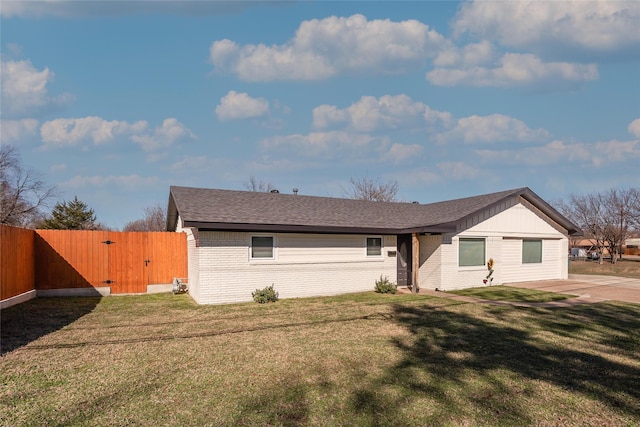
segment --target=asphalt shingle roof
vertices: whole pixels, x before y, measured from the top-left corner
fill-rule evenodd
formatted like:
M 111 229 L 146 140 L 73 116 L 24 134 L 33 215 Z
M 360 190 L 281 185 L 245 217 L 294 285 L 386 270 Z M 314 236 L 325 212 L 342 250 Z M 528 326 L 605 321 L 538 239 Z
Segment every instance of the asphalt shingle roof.
M 551 209 L 554 215 L 560 215 L 526 187 L 477 196 L 429 204 L 374 202 L 348 199 L 272 193 L 196 188 L 172 186 L 170 190 L 168 221 L 168 229 L 174 229 L 178 214 L 186 225 L 206 229 L 264 229 L 293 231 L 298 228 L 307 231 L 332 232 L 378 232 L 397 233 L 429 228 L 448 227 L 466 217 L 515 196 L 525 196 L 544 210 Z

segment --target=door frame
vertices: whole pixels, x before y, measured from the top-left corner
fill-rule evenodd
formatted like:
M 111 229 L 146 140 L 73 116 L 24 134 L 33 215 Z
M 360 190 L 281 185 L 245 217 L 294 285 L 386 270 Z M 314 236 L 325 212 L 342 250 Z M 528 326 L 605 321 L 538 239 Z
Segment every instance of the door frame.
M 404 286 L 411 287 L 413 283 L 412 264 L 412 234 L 399 234 L 397 237 L 397 276 L 398 286 Z

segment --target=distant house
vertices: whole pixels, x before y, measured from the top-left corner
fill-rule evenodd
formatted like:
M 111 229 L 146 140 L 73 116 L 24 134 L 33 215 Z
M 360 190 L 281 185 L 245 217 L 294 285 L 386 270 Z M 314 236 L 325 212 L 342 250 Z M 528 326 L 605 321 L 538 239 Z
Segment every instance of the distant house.
M 204 304 L 250 301 L 252 291 L 272 284 L 283 298 L 329 295 L 372 290 L 376 279 L 384 275 L 401 286 L 445 290 L 484 286 L 483 280 L 488 273 L 486 264 L 490 258 L 494 260 L 493 284 L 538 280 L 567 278 L 568 236 L 580 230 L 528 188 L 523 188 L 431 204 L 370 202 L 357 200 L 284 194 L 181 187 L 170 187 L 167 230 L 187 232 L 189 256 L 189 292 L 196 302 Z
M 626 255 L 636 255 L 634 256 L 640 255 L 640 238 L 630 238 L 625 241 L 625 245 L 623 247 L 623 253 Z
M 600 248 L 596 239 L 580 238 L 575 238 L 571 239 L 570 238 L 571 254 L 572 257 L 583 258 L 587 258 L 598 259 L 600 255 L 599 250 Z M 610 252 L 607 244 L 605 242 L 605 246 L 601 248 L 603 256 L 609 256 Z

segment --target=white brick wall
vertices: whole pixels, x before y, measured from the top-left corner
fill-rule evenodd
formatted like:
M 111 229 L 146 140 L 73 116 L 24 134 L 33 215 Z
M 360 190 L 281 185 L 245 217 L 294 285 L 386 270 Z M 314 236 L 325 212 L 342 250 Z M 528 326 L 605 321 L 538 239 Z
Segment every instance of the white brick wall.
M 384 275 L 396 282 L 396 257 L 388 257 L 388 251 L 397 251 L 395 236 L 383 236 L 382 257 L 366 257 L 366 235 L 331 235 L 274 233 L 275 243 L 275 260 L 251 260 L 249 250 L 251 236 L 264 233 L 209 231 L 199 231 L 199 247 L 195 249 L 198 270 L 197 289 L 193 296 L 197 303 L 210 304 L 251 301 L 253 291 L 273 284 L 281 298 L 316 296 L 373 290 L 375 280 Z M 192 274 L 190 269 L 190 282 Z
M 441 235 L 419 236 L 420 248 L 420 265 L 418 277 L 419 287 L 426 289 L 432 289 L 441 288 L 442 278 L 442 250 L 443 248 Z
M 182 230 L 187 233 L 188 266 L 188 292 L 197 303 L 200 299 L 199 294 L 199 269 L 197 239 L 195 234 L 194 236 L 194 230 L 188 228 Z
M 199 303 L 204 304 L 252 301 L 251 292 L 272 284 L 283 298 L 331 295 L 372 290 L 376 279 L 383 275 L 397 282 L 397 258 L 388 256 L 388 251 L 397 251 L 396 236 L 383 236 L 382 257 L 366 257 L 366 235 L 332 235 L 316 234 L 260 233 L 274 236 L 275 241 L 274 260 L 251 260 L 249 250 L 251 236 L 259 233 L 201 231 L 195 234 L 188 229 L 184 229 L 188 234 L 190 295 Z M 486 266 L 458 268 L 458 240 L 462 237 L 482 237 L 486 239 L 486 259 L 493 258 L 495 262 L 493 285 L 509 282 L 567 278 L 567 256 L 568 240 L 553 223 L 515 198 L 466 220 L 458 226 L 456 234 L 420 236 L 420 255 L 419 284 L 421 288 L 448 290 L 485 286 L 482 281 L 488 272 Z M 543 239 L 543 261 L 539 264 L 522 264 L 521 246 L 523 238 Z

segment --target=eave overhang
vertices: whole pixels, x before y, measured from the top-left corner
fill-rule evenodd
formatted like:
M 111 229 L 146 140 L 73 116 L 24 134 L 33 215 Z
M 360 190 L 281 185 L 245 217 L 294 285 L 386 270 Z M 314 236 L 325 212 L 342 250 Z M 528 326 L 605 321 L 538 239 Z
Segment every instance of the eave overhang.
M 398 234 L 398 229 L 388 228 L 354 227 L 330 226 L 297 225 L 287 224 L 263 224 L 241 223 L 222 223 L 208 222 L 184 221 L 183 226 L 197 228 L 202 231 L 211 231 L 270 232 L 303 233 L 334 234 L 370 234 L 393 235 Z

